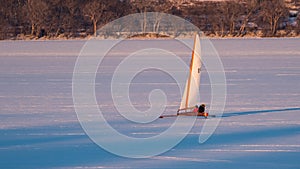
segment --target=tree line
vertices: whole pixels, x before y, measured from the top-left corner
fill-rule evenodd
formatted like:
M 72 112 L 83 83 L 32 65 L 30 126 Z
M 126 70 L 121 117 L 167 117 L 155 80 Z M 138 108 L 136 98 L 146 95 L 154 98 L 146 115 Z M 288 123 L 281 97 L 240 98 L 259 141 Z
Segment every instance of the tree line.
M 96 35 L 97 29 L 110 22 L 120 17 L 135 13 L 156 12 L 163 12 L 181 17 L 199 27 L 206 35 L 213 36 L 244 36 L 248 35 L 255 36 L 287 36 L 291 34 L 294 36 L 300 33 L 299 26 L 300 24 L 298 15 L 292 17 L 287 5 L 284 0 L 248 0 L 242 1 L 234 0 L 230 1 L 206 2 L 197 1 L 188 4 L 180 0 L 176 1 L 162 0 L 50 0 L 0 0 L 2 6 L 0 8 L 0 39 L 21 39 L 25 37 L 32 39 L 44 37 L 51 38 L 56 38 L 60 37 L 67 38 L 82 38 L 92 35 Z M 298 3 L 297 0 L 291 2 Z

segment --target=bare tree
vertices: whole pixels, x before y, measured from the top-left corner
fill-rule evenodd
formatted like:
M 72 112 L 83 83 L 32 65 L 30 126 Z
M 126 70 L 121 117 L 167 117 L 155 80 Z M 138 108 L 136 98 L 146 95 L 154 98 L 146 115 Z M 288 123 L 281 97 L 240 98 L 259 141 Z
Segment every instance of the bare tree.
M 140 22 L 143 34 L 144 33 L 148 30 L 157 33 L 159 33 L 160 25 L 162 17 L 162 13 L 166 13 L 170 11 L 175 5 L 178 5 L 178 2 L 171 2 L 168 0 L 146 0 L 148 1 L 140 0 L 136 0 L 132 1 L 132 3 L 133 6 L 136 10 L 138 12 L 142 15 L 143 15 L 143 20 L 144 21 Z M 153 22 L 149 23 L 147 23 L 147 13 L 145 12 L 155 12 L 152 17 L 154 18 Z M 149 27 L 147 26 L 152 26 L 152 30 L 151 27 L 147 28 Z
M 296 29 L 296 33 L 299 34 L 300 34 L 300 14 L 298 14 L 297 19 L 297 25 L 295 29 Z
M 179 2 L 172 3 L 168 0 L 160 0 L 153 2 L 152 6 L 155 8 L 152 10 L 158 13 L 155 13 L 155 20 L 153 26 L 153 32 L 159 33 L 159 29 L 162 17 L 162 13 L 166 13 L 171 10 L 174 5 L 178 3 Z
M 34 36 L 38 36 L 41 30 L 42 26 L 44 26 L 43 24 L 47 22 L 47 18 L 49 14 L 49 7 L 47 3 L 43 1 L 41 1 L 27 0 L 26 8 L 29 20 L 30 20 L 31 28 L 31 35 Z
M 141 25 L 141 29 L 143 33 L 145 33 L 147 28 L 147 16 L 146 12 L 150 11 L 151 9 L 151 4 L 152 0 L 146 0 L 148 1 L 140 0 L 133 0 L 132 3 L 133 6 L 136 10 L 138 12 L 142 15 L 143 15 L 143 20 L 144 21 L 140 22 Z
M 285 27 L 282 23 L 287 22 L 288 12 L 288 8 L 299 11 L 300 5 L 300 0 L 249 0 L 215 1 L 193 1 L 192 5 L 183 5 L 187 0 L 87 0 L 54 0 L 50 1 L 44 0 L 0 0 L 0 39 L 4 39 L 16 37 L 20 34 L 30 35 L 37 37 L 45 35 L 58 36 L 63 33 L 67 36 L 74 36 L 75 31 L 77 36 L 80 30 L 80 36 L 84 36 L 92 32 L 96 36 L 97 28 L 115 19 L 131 13 L 140 13 L 140 16 L 123 26 L 119 25 L 119 29 L 114 28 L 116 33 L 125 32 L 129 29 L 138 32 L 150 32 L 161 33 L 162 29 L 166 31 L 173 26 L 175 36 L 181 34 L 184 29 L 180 23 L 174 23 L 167 21 L 162 24 L 162 15 L 158 13 L 152 13 L 152 20 L 149 20 L 146 12 L 156 12 L 171 13 L 186 19 L 196 25 L 204 31 L 208 31 L 222 36 L 230 34 L 233 35 L 243 35 L 247 31 L 251 31 L 248 26 L 251 21 L 255 27 L 259 27 L 266 31 L 267 35 L 272 36 L 277 36 L 276 31 L 281 28 L 293 32 L 299 33 L 300 17 L 299 13 L 297 18 L 293 18 L 299 23 L 294 25 Z M 110 34 L 112 29 L 107 29 Z
M 24 6 L 24 2 L 21 0 L 0 0 L 0 5 L 1 3 L 0 10 L 0 27 L 3 38 L 7 35 L 9 34 L 8 38 L 9 37 L 14 37 L 21 33 L 23 33 L 23 28 L 25 20 L 24 16 L 22 12 L 22 7 Z
M 221 10 L 224 15 L 224 19 L 225 23 L 223 23 L 227 28 L 224 29 L 229 29 L 229 33 L 232 35 L 235 32 L 236 24 L 237 21 L 239 16 L 240 16 L 240 5 L 238 1 L 236 0 L 234 1 L 229 1 L 223 2 L 221 6 L 222 6 Z
M 227 8 L 227 7 L 222 6 L 222 3 L 214 3 L 214 6 L 210 6 L 211 10 L 210 17 L 209 15 L 210 20 L 210 24 L 211 23 L 214 30 L 216 34 L 220 36 L 224 36 L 227 29 L 228 20 L 225 14 L 228 9 Z
M 0 12 L 0 39 L 4 39 L 6 38 L 7 30 L 6 32 L 7 27 L 11 26 L 10 25 L 9 21 L 12 14 L 12 7 L 11 3 L 13 2 L 10 2 L 11 0 L 8 1 L 8 3 L 4 3 L 6 2 L 3 0 L 1 0 L 0 3 L 1 3 Z
M 66 1 L 64 0 L 53 0 L 49 2 L 51 7 L 51 20 L 50 29 L 54 30 L 53 34 L 56 38 L 60 33 L 60 32 L 65 31 L 67 28 L 68 24 L 68 20 L 72 19 L 71 17 L 70 19 L 70 14 L 67 6 L 66 5 Z
M 9 26 L 9 24 L 7 20 L 5 19 L 4 10 L 3 12 L 1 8 L 0 11 L 0 38 L 1 40 L 6 38 L 6 32 L 5 28 Z
M 262 0 L 247 0 L 245 4 L 245 14 L 243 16 L 242 22 L 238 33 L 239 35 L 243 34 L 244 31 L 245 33 L 245 29 L 250 19 L 255 16 L 256 15 L 254 15 L 257 10 L 258 10 L 260 6 L 260 1 Z
M 83 9 L 83 14 L 89 18 L 93 25 L 93 33 L 95 37 L 97 34 L 97 25 L 100 20 L 101 20 L 104 15 L 104 11 L 107 7 L 107 1 L 103 0 L 89 0 L 85 5 Z
M 69 16 L 66 23 L 64 24 L 67 24 L 68 33 L 66 34 L 70 34 L 67 36 L 74 36 L 73 34 L 79 30 L 77 29 L 84 28 L 83 25 L 84 24 L 85 24 L 83 15 L 82 14 L 82 8 L 83 8 L 85 4 L 84 5 L 83 1 L 77 0 L 62 0 L 67 4 L 65 4 L 68 10 L 69 14 Z
M 219 27 L 219 22 L 220 18 L 217 16 L 216 16 L 218 12 L 219 11 L 215 9 L 217 8 L 215 3 L 211 2 L 210 3 L 206 3 L 205 5 L 205 9 L 204 11 L 207 19 L 207 23 L 210 27 L 211 33 L 216 34 L 217 34 L 218 31 L 220 26 Z
M 288 15 L 288 11 L 285 5 L 285 4 L 284 0 L 269 0 L 267 1 L 263 1 L 261 4 L 261 16 L 264 18 L 262 19 L 266 21 L 269 23 L 270 31 L 270 32 L 273 37 L 276 33 L 278 28 L 279 21 L 280 19 L 285 17 Z

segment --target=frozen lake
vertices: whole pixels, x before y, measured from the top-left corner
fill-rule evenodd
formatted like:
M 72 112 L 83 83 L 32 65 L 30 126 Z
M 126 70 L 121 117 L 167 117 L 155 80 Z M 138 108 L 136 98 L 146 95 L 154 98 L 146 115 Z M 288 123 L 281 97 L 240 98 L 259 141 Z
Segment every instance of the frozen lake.
M 205 119 L 197 118 L 195 125 L 185 139 L 169 151 L 158 156 L 144 159 L 132 159 L 120 157 L 107 152 L 91 141 L 80 126 L 74 109 L 72 95 L 72 77 L 74 67 L 78 54 L 86 41 L 0 41 L 0 160 L 0 168 L 173 168 L 241 168 L 259 168 L 300 169 L 300 145 L 300 39 L 294 39 L 216 39 L 212 41 L 218 52 L 223 63 L 227 80 L 227 97 L 225 111 L 220 124 L 211 138 L 203 144 L 198 144 L 198 138 Z M 158 119 L 149 124 L 142 124 L 128 123 L 117 113 L 110 96 L 110 81 L 115 67 L 129 54 L 135 50 L 147 47 L 168 49 L 178 55 L 188 64 L 191 54 L 187 48 L 171 40 L 128 40 L 114 48 L 110 54 L 106 56 L 98 71 L 95 86 L 97 101 L 109 123 L 116 129 L 125 135 L 137 137 L 146 137 L 156 135 L 163 131 L 175 120 L 171 118 Z M 133 104 L 140 110 L 145 110 L 149 108 L 148 95 L 151 90 L 158 88 L 164 91 L 168 100 L 164 114 L 172 114 L 180 106 L 180 94 L 173 80 L 161 72 L 153 70 L 143 72 L 132 81 L 130 97 Z M 201 78 L 201 102 L 207 103 L 209 112 L 210 94 L 210 86 L 208 74 L 204 71 Z

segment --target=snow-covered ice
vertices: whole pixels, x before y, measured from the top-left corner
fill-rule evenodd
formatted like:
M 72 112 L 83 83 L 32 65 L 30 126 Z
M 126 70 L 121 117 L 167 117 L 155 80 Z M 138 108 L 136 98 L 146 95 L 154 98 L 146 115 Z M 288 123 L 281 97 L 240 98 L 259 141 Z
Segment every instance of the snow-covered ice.
M 296 169 L 300 168 L 300 71 L 300 39 L 271 39 L 216 39 L 212 41 L 217 50 L 224 65 L 227 81 L 227 98 L 225 110 L 220 124 L 215 132 L 209 140 L 203 144 L 198 144 L 198 138 L 205 119 L 197 118 L 195 125 L 185 139 L 169 151 L 160 155 L 143 159 L 132 159 L 116 156 L 104 150 L 91 141 L 80 126 L 74 109 L 72 97 L 72 76 L 76 59 L 85 41 L 0 41 L 0 168 L 7 168 L 242 168 L 263 168 Z M 149 124 L 138 124 L 126 121 L 117 113 L 110 96 L 110 82 L 113 71 L 121 60 L 137 48 L 153 47 L 168 49 L 177 54 L 188 64 L 191 51 L 171 40 L 129 40 L 116 47 L 104 60 L 97 73 L 96 82 L 97 101 L 105 116 L 111 125 L 121 133 L 134 137 L 147 137 L 156 135 L 165 130 L 174 122 L 173 118 L 158 119 Z M 132 103 L 139 110 L 145 110 L 149 108 L 148 95 L 151 90 L 158 88 L 164 91 L 168 99 L 165 114 L 171 114 L 177 110 L 181 98 L 174 80 L 165 74 L 156 70 L 150 70 L 142 73 L 133 80 L 129 90 Z M 209 109 L 210 97 L 210 82 L 205 70 L 201 78 L 201 102 L 207 103 Z

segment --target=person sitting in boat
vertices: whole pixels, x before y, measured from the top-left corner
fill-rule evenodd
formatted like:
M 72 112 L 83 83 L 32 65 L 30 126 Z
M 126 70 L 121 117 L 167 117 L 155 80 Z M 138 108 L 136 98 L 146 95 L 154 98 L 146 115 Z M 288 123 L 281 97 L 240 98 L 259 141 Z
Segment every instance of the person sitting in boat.
M 205 111 L 205 104 L 201 104 L 198 109 L 198 113 L 204 113 Z
M 208 115 L 209 114 L 205 112 L 205 106 L 206 108 L 205 104 L 201 104 L 198 109 L 198 116 L 204 116 L 206 119 Z

